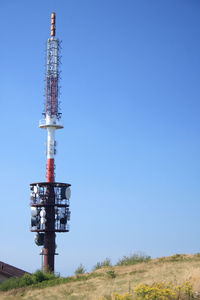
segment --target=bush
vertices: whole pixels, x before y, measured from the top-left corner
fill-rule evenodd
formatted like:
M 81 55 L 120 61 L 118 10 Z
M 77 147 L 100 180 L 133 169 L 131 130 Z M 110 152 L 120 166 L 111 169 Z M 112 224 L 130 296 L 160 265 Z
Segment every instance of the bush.
M 145 284 L 140 284 L 136 287 L 134 291 L 136 295 L 140 297 L 140 299 L 145 299 L 149 300 L 156 299 L 168 300 L 177 299 L 183 299 L 187 300 L 194 299 L 194 297 L 191 283 L 187 281 L 182 284 L 183 285 L 175 286 L 170 283 L 168 284 L 164 282 L 160 283 L 155 283 L 151 285 Z
M 109 258 L 107 258 L 102 262 L 97 262 L 97 263 L 93 268 L 93 270 L 96 270 L 104 267 L 108 267 L 112 266 L 111 261 Z
M 39 270 L 37 271 L 31 275 L 32 274 L 26 274 L 22 277 L 21 278 L 15 277 L 9 279 L 5 281 L 0 284 L 0 291 L 6 291 L 11 289 L 15 289 L 32 285 L 35 285 L 40 283 L 44 281 L 48 281 L 58 279 L 58 276 L 56 276 L 52 273 L 43 273 L 43 272 Z
M 170 257 L 169 258 L 170 261 L 175 261 L 182 260 L 186 257 L 185 256 L 184 254 L 175 254 Z
M 134 253 L 136 254 L 132 254 L 129 256 L 123 256 L 123 258 L 118 261 L 116 265 L 119 266 L 133 265 L 139 263 L 143 262 L 147 262 L 151 260 L 151 257 L 141 253 Z
M 14 277 L 12 278 L 11 278 L 5 281 L 0 284 L 0 291 L 6 291 L 12 289 L 18 288 L 24 286 L 20 284 L 21 282 L 20 283 L 20 278 L 16 278 Z
M 136 286 L 133 293 L 120 294 L 116 292 L 115 292 L 111 295 L 106 295 L 98 300 L 108 300 L 106 299 L 112 300 L 110 299 L 117 300 L 143 300 L 141 299 L 150 300 L 185 300 L 200 299 L 195 297 L 193 292 L 191 282 L 185 282 L 181 285 L 175 287 L 172 283 L 168 283 L 162 282 L 160 283 L 155 283 L 151 285 L 145 284 L 140 284 Z
M 75 270 L 75 275 L 80 275 L 85 273 L 86 271 L 86 270 L 82 264 L 78 265 L 80 266 Z
M 116 276 L 115 271 L 113 270 L 111 270 L 107 272 L 108 277 L 113 278 L 113 280 Z
M 20 281 L 23 286 L 27 286 L 33 284 L 34 283 L 33 276 L 34 275 L 26 274 L 20 279 Z
M 102 266 L 100 262 L 96 262 L 98 263 L 93 267 L 93 270 L 96 270 L 102 268 Z
M 35 283 L 45 281 L 43 280 L 48 280 L 48 273 L 43 273 L 42 271 L 38 270 L 32 275 L 32 276 Z

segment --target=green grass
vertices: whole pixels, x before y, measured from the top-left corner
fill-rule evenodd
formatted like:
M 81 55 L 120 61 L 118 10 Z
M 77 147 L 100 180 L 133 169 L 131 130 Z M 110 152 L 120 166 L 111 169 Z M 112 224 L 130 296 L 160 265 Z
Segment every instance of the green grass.
M 110 270 L 105 273 L 107 274 L 109 278 L 115 278 L 116 276 L 116 274 L 114 270 Z
M 137 270 L 133 271 L 128 274 L 133 275 L 144 273 L 147 271 L 145 270 Z
M 108 263 L 100 263 L 102 267 L 95 272 L 82 274 L 65 278 L 51 274 L 45 273 L 38 271 L 32 275 L 26 275 L 22 278 L 13 278 L 0 284 L 0 299 L 5 300 L 31 300 L 38 299 L 61 300 L 65 299 L 72 300 L 83 300 L 81 299 L 94 300 L 113 299 L 113 292 L 120 294 L 117 299 L 126 300 L 125 295 L 130 294 L 134 294 L 134 297 L 140 297 L 133 293 L 134 289 L 140 284 L 145 287 L 145 291 L 149 293 L 149 289 L 156 284 L 160 285 L 164 283 L 171 284 L 176 287 L 183 286 L 180 297 L 174 299 L 188 299 L 184 293 L 191 290 L 185 283 L 191 284 L 193 296 L 189 295 L 190 299 L 200 299 L 200 254 L 198 253 L 193 255 L 175 254 L 169 257 L 158 258 L 152 260 L 146 255 L 141 254 L 126 256 L 120 260 L 120 265 L 107 266 Z M 157 296 L 157 300 L 162 298 Z M 144 298 L 152 300 L 154 298 Z
M 132 265 L 143 262 L 147 262 L 151 260 L 151 257 L 143 253 L 135 253 L 128 256 L 123 256 L 123 258 L 119 259 L 116 265 L 117 266 L 125 266 Z M 112 266 L 111 261 L 109 258 L 107 258 L 102 262 L 97 262 L 97 264 L 93 267 L 93 271 L 100 269 L 104 267 L 110 267 Z
M 174 266 L 177 263 L 182 265 L 189 264 L 194 262 L 196 267 L 200 262 L 200 253 L 194 254 L 193 256 L 181 254 L 175 254 L 169 257 L 164 257 L 151 260 L 151 257 L 144 254 L 137 254 L 131 254 L 131 255 L 122 257 L 117 263 L 118 264 L 112 266 L 109 258 L 106 258 L 104 261 L 97 263 L 93 269 L 94 270 L 102 269 L 102 270 L 95 272 L 81 274 L 86 271 L 82 265 L 77 268 L 76 276 L 67 277 L 63 278 L 64 277 L 57 276 L 51 273 L 44 273 L 40 271 L 36 271 L 33 275 L 26 274 L 21 278 L 11 278 L 1 283 L 0 284 L 0 291 L 5 291 L 28 287 L 31 289 L 50 287 L 67 283 L 74 282 L 80 282 L 87 281 L 93 278 L 101 276 L 103 280 L 112 280 L 112 278 L 120 279 L 122 275 L 120 275 L 121 273 L 131 275 L 131 279 L 134 283 L 144 279 L 143 273 L 148 273 L 151 278 L 155 277 L 154 270 L 165 263 L 170 264 L 171 262 Z M 128 267 L 140 263 L 147 263 L 150 262 L 151 267 L 145 267 L 146 264 L 141 266 L 141 268 L 134 267 L 126 270 L 126 266 Z M 177 273 L 178 267 L 176 269 L 172 268 L 167 271 L 166 276 L 170 276 L 170 281 L 173 276 L 173 274 Z M 121 266 L 124 268 L 115 268 L 115 266 Z M 170 274 L 169 270 L 172 270 Z M 182 269 L 180 271 L 177 276 L 178 276 Z M 157 278 L 154 280 L 158 280 Z
M 75 276 L 64 278 L 57 276 L 52 273 L 44 273 L 38 269 L 35 273 L 31 275 L 26 273 L 22 278 L 11 278 L 5 281 L 0 284 L 0 291 L 7 291 L 13 289 L 23 288 L 28 286 L 34 288 L 43 288 L 49 286 L 53 286 L 65 283 L 79 281 L 85 281 L 90 279 L 94 277 L 103 276 L 103 274 L 97 273 L 84 274 L 85 270 L 84 266 L 81 264 L 75 272 Z M 116 265 L 121 266 L 126 265 L 124 266 L 133 265 L 137 263 L 149 261 L 151 257 L 143 254 L 133 254 L 129 256 L 125 256 L 121 259 L 120 259 Z M 93 271 L 106 267 L 112 267 L 111 261 L 108 257 L 103 261 L 98 263 L 93 267 Z M 117 277 L 113 270 L 107 272 L 107 276 L 111 278 Z
M 92 278 L 103 276 L 103 274 L 89 273 L 91 274 L 80 275 L 69 277 L 63 278 L 55 275 L 51 273 L 44 273 L 40 271 L 36 271 L 33 275 L 26 274 L 21 278 L 16 278 L 18 277 L 11 278 L 5 281 L 0 284 L 0 291 L 6 291 L 14 289 L 16 289 L 29 286 L 33 288 L 44 288 L 50 286 L 54 286 L 59 285 L 64 283 L 80 281 L 86 281 Z
M 167 257 L 161 257 L 157 259 L 157 261 L 158 263 L 163 262 L 163 263 L 170 262 L 181 262 L 190 261 L 191 259 L 191 258 L 184 254 L 174 254 L 174 255 Z M 193 259 L 199 260 L 200 258 L 200 253 L 197 253 L 193 255 Z
M 75 275 L 79 275 L 84 274 L 86 273 L 86 269 L 85 268 L 81 263 L 75 271 Z
M 136 254 L 132 254 L 128 256 L 123 256 L 123 258 L 119 259 L 119 260 L 116 265 L 119 266 L 127 266 L 132 265 L 143 262 L 149 262 L 151 259 L 151 257 L 141 253 L 134 253 Z
M 93 271 L 98 270 L 96 269 L 100 269 L 104 267 L 108 267 L 112 266 L 110 258 L 106 258 L 103 262 L 97 262 L 97 264 L 93 267 Z
M 32 285 L 37 285 L 42 282 L 47 281 L 57 280 L 60 278 L 52 273 L 44 273 L 39 270 L 32 274 L 25 274 L 23 277 L 19 278 L 17 277 L 13 277 L 5 281 L 0 284 L 0 291 L 6 291 L 11 289 L 15 289 Z

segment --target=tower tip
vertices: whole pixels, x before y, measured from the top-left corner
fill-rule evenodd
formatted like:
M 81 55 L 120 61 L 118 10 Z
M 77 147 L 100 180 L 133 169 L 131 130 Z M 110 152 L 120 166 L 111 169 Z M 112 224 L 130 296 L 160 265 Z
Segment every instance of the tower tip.
M 56 15 L 54 11 L 51 15 L 51 36 L 54 37 L 56 33 L 56 28 L 55 24 L 56 20 Z

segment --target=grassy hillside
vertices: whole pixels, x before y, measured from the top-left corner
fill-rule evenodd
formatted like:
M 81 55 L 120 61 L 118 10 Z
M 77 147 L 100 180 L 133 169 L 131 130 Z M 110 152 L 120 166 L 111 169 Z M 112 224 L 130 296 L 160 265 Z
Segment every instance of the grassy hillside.
M 196 297 L 189 296 L 183 299 L 200 299 L 198 295 L 200 292 L 200 254 L 194 255 L 176 255 L 169 257 L 164 257 L 132 265 L 125 266 L 103 267 L 89 274 L 86 274 L 60 280 L 52 280 L 52 285 L 49 280 L 47 288 L 42 281 L 40 285 L 17 289 L 4 292 L 0 291 L 0 299 L 5 300 L 16 299 L 39 300 L 44 299 L 51 300 L 58 299 L 79 300 L 83 299 L 88 300 L 112 299 L 113 292 L 117 292 L 121 294 L 132 293 L 136 286 L 142 283 L 145 283 L 150 285 L 156 282 L 158 283 L 163 282 L 171 283 L 175 286 L 181 285 L 188 280 L 192 285 L 193 293 Z M 146 298 L 149 299 L 160 299 L 158 298 Z M 114 298 L 117 299 L 126 299 L 124 298 Z M 176 298 L 181 300 L 184 298 Z

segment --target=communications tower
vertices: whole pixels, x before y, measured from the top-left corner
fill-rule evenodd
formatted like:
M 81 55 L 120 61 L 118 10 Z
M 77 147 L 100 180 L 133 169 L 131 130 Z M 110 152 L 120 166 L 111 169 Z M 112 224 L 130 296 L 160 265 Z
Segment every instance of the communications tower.
M 39 246 L 43 246 L 42 253 L 44 258 L 43 263 L 43 270 L 46 271 L 54 272 L 54 258 L 56 254 L 55 233 L 58 232 L 69 232 L 69 227 L 68 222 L 70 219 L 69 200 L 71 195 L 70 184 L 58 182 L 55 181 L 55 162 L 54 157 L 56 153 L 56 147 L 55 134 L 56 130 L 64 128 L 60 121 L 61 117 L 61 113 L 59 107 L 59 79 L 60 69 L 59 71 L 60 58 L 59 54 L 60 50 L 60 42 L 58 38 L 56 38 L 56 16 L 54 11 L 51 15 L 51 36 L 47 42 L 46 78 L 46 100 L 45 111 L 43 114 L 45 118 L 39 122 L 39 127 L 47 130 L 47 165 L 46 182 L 30 183 L 31 195 L 31 232 L 36 232 L 35 243 Z

